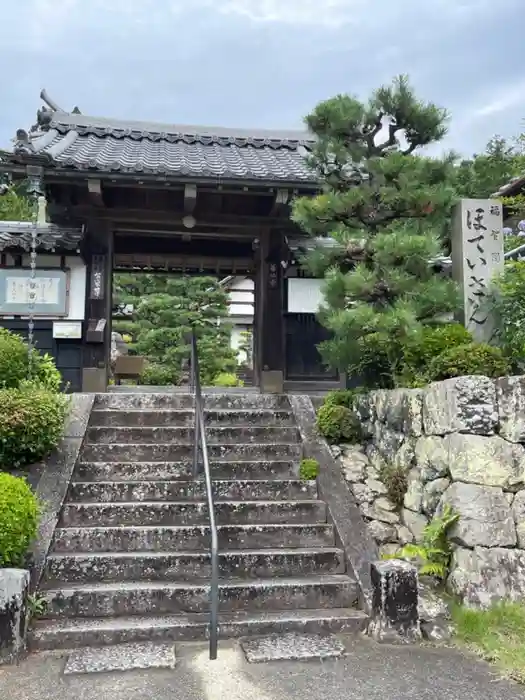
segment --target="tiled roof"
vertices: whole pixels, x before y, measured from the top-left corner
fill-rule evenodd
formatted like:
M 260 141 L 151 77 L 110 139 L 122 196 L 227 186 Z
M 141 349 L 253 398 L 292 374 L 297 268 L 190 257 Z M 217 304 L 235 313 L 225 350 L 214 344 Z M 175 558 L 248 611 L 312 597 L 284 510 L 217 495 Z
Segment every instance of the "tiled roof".
M 38 123 L 28 134 L 19 129 L 13 153 L 35 153 L 48 158 L 50 166 L 108 173 L 150 174 L 175 177 L 209 178 L 215 180 L 259 180 L 270 183 L 296 183 L 315 184 L 315 176 L 305 163 L 305 155 L 313 140 L 309 132 L 235 129 L 125 121 L 86 116 L 76 112 L 70 113 L 57 109 L 42 108 L 38 114 Z
M 83 228 L 62 227 L 47 223 L 37 225 L 37 231 L 38 241 L 37 250 L 44 251 L 53 251 L 57 249 L 76 251 L 83 236 Z M 33 223 L 29 222 L 20 222 L 0 221 L 0 251 L 20 248 L 29 252 L 31 248 Z

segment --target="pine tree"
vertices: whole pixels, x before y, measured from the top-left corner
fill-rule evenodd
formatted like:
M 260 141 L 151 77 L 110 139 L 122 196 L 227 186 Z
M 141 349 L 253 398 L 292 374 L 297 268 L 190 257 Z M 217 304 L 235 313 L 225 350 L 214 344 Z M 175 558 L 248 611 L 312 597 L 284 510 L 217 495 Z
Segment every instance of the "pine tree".
M 446 134 L 447 112 L 431 103 L 425 104 L 416 98 L 405 76 L 400 76 L 391 86 L 379 88 L 366 104 L 348 95 L 340 95 L 319 104 L 305 121 L 317 139 L 309 162 L 317 173 L 321 184 L 321 193 L 312 198 L 298 198 L 294 204 L 292 218 L 310 236 L 335 238 L 336 246 L 318 246 L 305 261 L 312 273 L 325 276 L 325 301 L 319 319 L 332 333 L 332 339 L 321 345 L 320 350 L 327 364 L 353 374 L 360 373 L 368 385 L 387 386 L 394 384 L 401 360 L 401 346 L 406 339 L 420 333 L 424 324 L 432 323 L 457 307 L 456 285 L 436 272 L 430 262 L 443 254 L 443 230 L 455 196 L 452 178 L 453 156 L 435 159 L 414 154 L 415 150 L 438 141 Z
M 186 338 L 193 327 L 196 331 L 202 383 L 209 386 L 221 372 L 234 372 L 236 368 L 235 352 L 230 346 L 231 327 L 227 322 L 228 294 L 213 277 L 179 276 L 164 274 L 120 274 L 115 277 L 113 301 L 116 311 L 130 303 L 133 307 L 132 320 L 115 320 L 112 326 L 115 330 L 132 334 L 133 342 L 130 346 L 131 351 L 147 357 L 151 364 L 143 381 L 151 383 L 177 383 L 180 379 L 183 360 L 190 358 L 190 349 Z

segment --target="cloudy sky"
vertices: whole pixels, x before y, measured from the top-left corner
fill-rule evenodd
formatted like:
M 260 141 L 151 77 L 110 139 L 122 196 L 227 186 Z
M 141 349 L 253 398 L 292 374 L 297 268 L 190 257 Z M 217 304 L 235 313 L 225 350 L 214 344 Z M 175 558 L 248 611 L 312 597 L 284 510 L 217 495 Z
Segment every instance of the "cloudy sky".
M 301 128 L 302 117 L 319 101 L 342 91 L 365 97 L 371 90 L 400 73 L 408 73 L 420 96 L 448 108 L 453 116 L 445 146 L 467 154 L 481 149 L 494 132 L 510 137 L 522 131 L 525 114 L 525 62 L 522 57 L 525 0 L 16 0 L 4 0 L 1 10 L 0 75 L 0 146 L 7 147 L 17 127 L 29 128 L 40 105 L 39 94 L 42 87 L 67 111 L 76 105 L 86 114 L 179 123 L 248 127 Z

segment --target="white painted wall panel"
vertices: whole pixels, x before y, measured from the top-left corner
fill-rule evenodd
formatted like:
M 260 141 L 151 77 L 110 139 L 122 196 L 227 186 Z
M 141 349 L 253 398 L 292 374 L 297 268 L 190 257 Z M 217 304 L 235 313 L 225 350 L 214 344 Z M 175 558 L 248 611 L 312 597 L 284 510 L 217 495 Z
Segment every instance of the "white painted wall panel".
M 288 278 L 288 300 L 287 311 L 290 313 L 316 313 L 323 302 L 322 288 L 324 281 L 323 279 L 295 278 Z

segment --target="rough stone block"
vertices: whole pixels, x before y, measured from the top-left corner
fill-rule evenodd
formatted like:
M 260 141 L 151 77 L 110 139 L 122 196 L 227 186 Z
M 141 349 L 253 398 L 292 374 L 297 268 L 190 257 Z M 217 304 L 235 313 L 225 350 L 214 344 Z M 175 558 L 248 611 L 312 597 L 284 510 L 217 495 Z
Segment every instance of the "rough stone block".
M 512 502 L 512 510 L 517 532 L 518 544 L 519 548 L 525 549 L 525 489 L 516 494 Z
M 455 433 L 445 437 L 444 441 L 449 457 L 449 467 L 452 480 L 485 486 L 496 486 L 508 489 L 515 488 L 522 483 L 525 464 L 525 449 L 520 445 L 513 445 L 497 435 L 490 436 L 474 435 Z
M 0 569 L 0 664 L 16 662 L 26 650 L 27 609 L 26 609 L 30 575 L 26 569 Z
M 454 511 L 459 514 L 459 519 L 450 529 L 449 534 L 450 540 L 464 547 L 496 547 L 515 546 L 517 542 L 516 529 L 511 508 L 501 488 L 455 482 L 444 493 L 438 506 L 437 513 L 441 512 L 445 504 L 450 505 Z
M 451 566 L 451 573 L 447 581 L 447 587 L 452 594 L 459 596 L 463 603 L 471 607 L 487 608 L 502 600 L 517 602 L 525 599 L 525 551 L 521 549 L 475 547 L 474 550 L 459 548 L 453 554 Z
M 466 376 L 433 383 L 425 390 L 423 398 L 423 420 L 424 432 L 428 435 L 443 435 L 455 432 L 465 432 L 482 435 L 491 435 L 495 432 L 499 422 L 496 393 L 494 381 L 486 377 L 478 376 Z
M 426 484 L 424 488 L 422 502 L 422 510 L 427 516 L 432 517 L 438 505 L 442 495 L 450 485 L 450 480 L 445 478 L 439 478 Z
M 298 660 L 336 658 L 345 656 L 345 648 L 342 642 L 332 635 L 302 634 L 294 633 L 285 633 L 250 639 L 241 640 L 241 646 L 249 663 L 256 663 L 283 660 Z
M 447 476 L 449 463 L 448 446 L 446 446 L 442 437 L 434 436 L 425 436 L 418 439 L 415 446 L 415 460 L 416 466 L 420 473 L 420 479 L 424 483 L 434 479 Z
M 497 379 L 495 382 L 498 404 L 500 431 L 500 435 L 507 440 L 514 443 L 525 442 L 525 376 L 510 376 Z
M 417 569 L 409 563 L 401 560 L 375 561 L 371 567 L 371 577 L 373 588 L 373 600 L 369 633 L 376 641 L 389 642 L 411 642 L 421 637 L 418 609 L 418 580 Z
M 85 648 L 74 651 L 68 658 L 64 671 L 64 675 L 82 674 L 153 669 L 174 669 L 176 661 L 174 644 L 147 643 L 129 643 L 97 648 Z
M 419 513 L 406 509 L 402 509 L 402 519 L 403 523 L 410 531 L 416 541 L 420 541 L 424 530 L 428 522 L 426 517 Z

